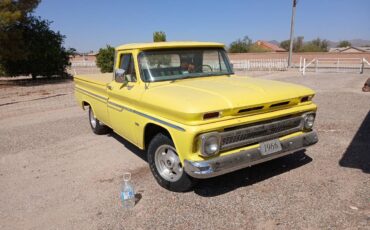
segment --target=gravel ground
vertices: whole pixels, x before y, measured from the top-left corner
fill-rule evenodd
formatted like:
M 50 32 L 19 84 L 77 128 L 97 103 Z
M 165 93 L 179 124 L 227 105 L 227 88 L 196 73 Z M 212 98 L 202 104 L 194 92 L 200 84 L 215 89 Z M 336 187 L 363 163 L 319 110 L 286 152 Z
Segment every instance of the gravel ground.
M 186 193 L 172 193 L 158 186 L 151 174 L 142 152 L 115 134 L 98 136 L 91 132 L 87 119 L 87 113 L 76 106 L 73 96 L 73 83 L 67 80 L 41 81 L 31 84 L 26 80 L 0 81 L 0 229 L 229 229 L 370 229 L 370 93 L 361 93 L 361 88 L 370 74 L 309 74 L 303 77 L 295 72 L 251 73 L 257 77 L 303 84 L 316 90 L 317 94 L 314 100 L 319 107 L 316 125 L 319 135 L 319 143 L 305 151 L 199 183 L 194 190 Z M 124 171 L 131 171 L 137 195 L 137 203 L 133 210 L 127 212 L 120 206 L 119 193 Z

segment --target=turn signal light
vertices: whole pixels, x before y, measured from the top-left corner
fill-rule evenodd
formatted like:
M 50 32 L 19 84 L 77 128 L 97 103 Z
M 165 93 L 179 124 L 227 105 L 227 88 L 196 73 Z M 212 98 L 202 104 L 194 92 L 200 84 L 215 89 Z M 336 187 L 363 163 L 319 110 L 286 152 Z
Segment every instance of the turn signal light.
M 212 113 L 208 113 L 204 114 L 203 118 L 204 120 L 209 119 L 215 118 L 219 117 L 220 113 L 218 112 L 210 112 Z

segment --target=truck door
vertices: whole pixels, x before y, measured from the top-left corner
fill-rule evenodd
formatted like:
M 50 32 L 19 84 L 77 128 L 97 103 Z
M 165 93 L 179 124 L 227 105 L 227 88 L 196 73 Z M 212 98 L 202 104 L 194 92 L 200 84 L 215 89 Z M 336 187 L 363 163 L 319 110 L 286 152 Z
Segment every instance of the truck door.
M 115 132 L 122 136 L 129 141 L 137 145 L 138 138 L 137 133 L 138 133 L 137 128 L 138 129 L 136 121 L 138 116 L 135 112 L 135 106 L 138 104 L 142 90 L 141 91 L 137 79 L 138 74 L 135 65 L 134 55 L 129 52 L 123 52 L 118 54 L 117 60 L 119 68 L 125 71 L 124 75 L 118 76 L 114 73 L 114 80 L 107 85 L 108 101 L 108 110 L 111 126 Z

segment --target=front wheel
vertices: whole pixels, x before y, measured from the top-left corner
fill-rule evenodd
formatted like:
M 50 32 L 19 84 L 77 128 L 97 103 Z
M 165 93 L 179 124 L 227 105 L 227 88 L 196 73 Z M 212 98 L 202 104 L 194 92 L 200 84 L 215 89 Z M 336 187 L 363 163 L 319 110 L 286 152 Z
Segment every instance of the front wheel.
M 178 192 L 183 192 L 187 191 L 192 188 L 194 183 L 194 179 L 187 175 L 183 168 L 179 158 L 177 152 L 171 139 L 165 135 L 161 133 L 159 133 L 152 139 L 149 145 L 147 156 L 148 161 L 151 171 L 159 185 L 171 191 Z
M 89 122 L 92 129 L 94 133 L 99 135 L 104 134 L 106 134 L 110 132 L 109 128 L 96 118 L 94 114 L 93 110 L 90 105 L 89 108 Z

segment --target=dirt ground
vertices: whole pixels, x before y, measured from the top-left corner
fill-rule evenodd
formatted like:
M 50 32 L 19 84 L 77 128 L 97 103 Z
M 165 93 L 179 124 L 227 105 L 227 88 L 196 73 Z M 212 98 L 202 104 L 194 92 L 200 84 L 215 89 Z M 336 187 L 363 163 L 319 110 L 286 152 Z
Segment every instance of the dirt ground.
M 45 80 L 32 83 L 26 80 L 0 81 L 0 229 L 218 229 L 370 229 L 370 93 L 361 92 L 361 88 L 370 74 L 309 74 L 303 77 L 295 72 L 266 73 L 252 73 L 258 77 L 302 84 L 315 89 L 317 94 L 314 100 L 319 106 L 316 127 L 319 134 L 319 143 L 305 151 L 212 179 L 202 181 L 192 191 L 185 193 L 169 192 L 157 185 L 148 168 L 144 153 L 114 134 L 98 136 L 91 132 L 87 118 L 87 113 L 76 106 L 73 95 L 73 82 L 66 80 L 51 81 Z M 137 204 L 131 212 L 123 210 L 119 198 L 122 176 L 125 171 L 131 172 L 137 195 Z

